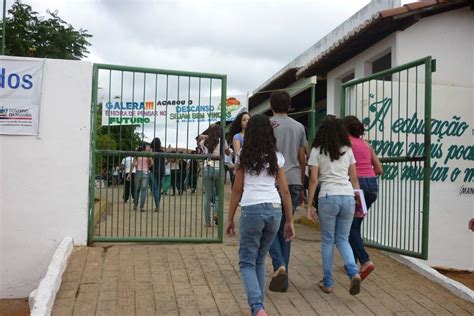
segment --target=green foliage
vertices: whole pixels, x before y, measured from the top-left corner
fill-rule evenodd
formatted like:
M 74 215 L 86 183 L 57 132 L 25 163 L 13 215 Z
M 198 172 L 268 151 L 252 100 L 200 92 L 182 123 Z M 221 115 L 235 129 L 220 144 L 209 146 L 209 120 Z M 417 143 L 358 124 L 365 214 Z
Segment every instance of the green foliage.
M 98 149 L 116 150 L 131 151 L 135 150 L 141 142 L 140 136 L 136 131 L 137 125 L 113 126 L 102 126 L 102 104 L 99 104 L 97 109 L 96 132 L 97 130 L 96 147 Z M 110 139 L 111 141 L 107 140 Z
M 141 142 L 140 136 L 136 131 L 136 125 L 118 126 L 102 126 L 102 104 L 99 104 L 97 108 L 96 117 L 96 149 L 111 150 L 134 151 Z M 100 157 L 97 157 L 96 162 L 96 174 L 99 172 L 101 164 L 103 164 L 102 169 L 106 167 L 107 160 L 104 156 L 101 163 Z M 119 163 L 123 157 L 115 158 L 116 159 L 109 158 L 109 165 Z
M 86 49 L 90 44 L 87 39 L 92 37 L 87 31 L 82 29 L 76 30 L 69 24 L 60 18 L 57 11 L 52 12 L 48 10 L 49 18 L 38 17 L 38 13 L 32 10 L 31 6 L 21 3 L 20 0 L 16 0 L 9 11 L 6 20 L 6 55 L 17 56 L 78 60 L 86 56 L 90 52 Z

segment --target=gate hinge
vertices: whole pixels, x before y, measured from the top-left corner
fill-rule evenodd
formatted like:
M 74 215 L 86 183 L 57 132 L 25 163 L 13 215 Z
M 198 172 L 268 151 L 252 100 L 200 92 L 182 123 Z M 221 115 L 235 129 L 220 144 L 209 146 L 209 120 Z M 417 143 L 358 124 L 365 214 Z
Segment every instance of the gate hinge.
M 432 73 L 435 72 L 436 72 L 436 59 L 432 59 L 431 62 L 431 69 Z

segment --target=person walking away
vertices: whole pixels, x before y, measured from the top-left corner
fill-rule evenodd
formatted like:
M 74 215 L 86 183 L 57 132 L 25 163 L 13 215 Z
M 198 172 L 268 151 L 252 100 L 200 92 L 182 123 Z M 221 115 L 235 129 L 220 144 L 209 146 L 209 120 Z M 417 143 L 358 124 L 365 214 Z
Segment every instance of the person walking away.
M 303 189 L 305 165 L 306 165 L 305 156 L 307 143 L 304 126 L 287 115 L 289 109 L 291 105 L 291 97 L 287 92 L 281 91 L 274 91 L 270 97 L 270 102 L 274 117 L 270 118 L 277 144 L 278 151 L 283 154 L 285 160 L 285 164 L 284 168 L 292 203 L 292 213 L 294 214 L 297 206 L 300 193 Z M 269 251 L 272 261 L 274 272 L 269 289 L 276 292 L 286 292 L 288 288 L 288 275 L 291 245 L 291 241 L 287 241 L 284 235 L 284 229 L 287 215 L 283 214 L 279 230 Z
M 232 148 L 229 148 L 230 153 L 227 155 L 226 153 L 224 156 L 224 165 L 225 169 L 224 184 L 226 184 L 227 178 L 227 173 L 229 173 L 229 175 L 231 183 L 232 185 L 234 182 L 234 168 L 235 166 L 233 162 L 232 163 L 233 152 Z
M 318 286 L 326 293 L 332 293 L 334 283 L 332 275 L 333 269 L 333 261 L 334 245 L 335 243 L 344 262 L 344 267 L 350 280 L 349 293 L 354 296 L 360 292 L 361 278 L 348 240 L 355 209 L 354 189 L 359 189 L 359 185 L 356 172 L 355 161 L 348 136 L 340 120 L 332 116 L 326 116 L 321 122 L 314 140 L 308 163 L 311 167 L 311 171 L 309 187 L 309 201 L 313 201 L 318 181 L 322 182 L 318 198 L 318 210 L 322 240 L 321 252 L 322 252 L 323 279 Z M 314 222 L 318 219 L 314 207 L 308 202 L 307 217 Z
M 118 165 L 114 167 L 113 176 L 113 185 L 115 189 L 119 184 L 119 180 L 120 168 Z
M 169 160 L 170 164 L 171 178 L 171 186 L 174 196 L 176 193 L 176 189 L 177 187 L 179 192 L 179 189 L 178 185 L 179 177 L 179 169 L 178 160 L 175 158 L 170 158 Z M 173 153 L 177 153 L 174 150 L 170 152 Z
M 215 205 L 214 209 L 213 220 L 216 225 L 218 224 L 218 216 L 220 211 L 218 199 L 219 197 L 219 179 L 220 169 L 219 160 L 215 159 L 221 156 L 221 152 L 220 148 L 221 144 L 221 138 L 223 141 L 224 151 L 228 153 L 229 151 L 226 141 L 220 136 L 223 135 L 221 127 L 216 124 L 211 124 L 207 130 L 208 134 L 205 138 L 204 143 L 204 154 L 216 157 L 213 159 L 208 159 L 205 163 L 203 177 L 203 183 L 205 194 L 204 199 L 205 227 L 211 227 L 211 202 Z
M 160 200 L 161 196 L 161 186 L 162 180 L 165 175 L 165 159 L 162 157 L 153 157 L 153 167 L 150 175 L 152 184 L 152 193 L 154 198 L 155 206 L 155 212 L 159 211 Z M 151 150 L 155 153 L 159 153 L 163 152 L 161 146 L 161 141 L 159 137 L 155 137 L 151 143 Z
M 169 159 L 165 159 L 165 176 L 162 181 L 162 194 L 167 195 L 168 193 L 169 188 L 171 184 L 171 169 Z
M 265 290 L 265 257 L 280 226 L 282 214 L 282 201 L 287 221 L 284 226 L 284 236 L 286 240 L 294 239 L 295 233 L 292 217 L 292 209 L 290 193 L 286 181 L 284 166 L 285 159 L 281 153 L 277 152 L 276 141 L 270 121 L 265 115 L 258 114 L 252 117 L 249 122 L 245 143 L 240 154 L 240 162 L 237 166 L 236 177 L 233 187 L 225 231 L 230 237 L 235 234 L 234 216 L 240 199 L 241 211 L 239 231 L 240 235 L 239 260 L 240 273 L 247 296 L 249 306 L 253 315 L 261 316 L 266 315 L 264 304 Z M 281 199 L 275 185 L 275 178 L 280 188 Z
M 186 192 L 186 186 L 187 168 L 187 164 L 188 166 L 186 159 L 182 158 L 184 159 L 179 159 L 178 162 L 179 167 L 178 190 L 179 194 Z M 183 150 L 182 152 L 181 150 L 180 154 L 184 154 Z
M 191 159 L 189 163 L 189 171 L 188 175 L 189 185 L 192 191 L 190 192 L 193 194 L 196 192 L 199 169 L 199 163 L 197 159 Z M 196 151 L 193 151 L 190 153 L 196 155 Z
M 343 124 L 349 135 L 349 137 L 356 162 L 356 170 L 360 187 L 364 194 L 367 210 L 377 200 L 378 189 L 377 177 L 383 173 L 382 166 L 376 154 L 367 141 L 362 138 L 364 134 L 364 126 L 356 116 L 348 116 L 342 119 Z M 361 226 L 366 214 L 362 212 L 355 212 L 349 236 L 349 241 L 354 255 L 355 261 L 360 263 L 360 274 L 362 282 L 375 268 L 375 264 L 369 259 L 369 255 L 365 249 L 363 240 L 361 236 Z
M 123 199 L 124 203 L 127 203 L 130 196 L 131 195 L 133 200 L 135 200 L 135 176 L 136 170 L 134 166 L 132 169 L 133 157 L 129 156 L 122 159 L 121 164 L 122 169 L 125 170 L 125 186 L 123 194 Z
M 138 204 L 140 204 L 140 209 L 143 213 L 145 211 L 144 207 L 146 198 L 148 185 L 149 181 L 149 169 L 152 164 L 152 159 L 148 157 L 135 157 L 133 161 L 133 165 L 136 169 L 135 180 L 135 184 L 136 190 L 135 195 L 136 197 L 134 201 L 134 210 L 138 210 L 137 209 Z M 146 146 L 148 146 L 144 143 L 139 146 L 138 151 L 143 152 L 147 150 Z

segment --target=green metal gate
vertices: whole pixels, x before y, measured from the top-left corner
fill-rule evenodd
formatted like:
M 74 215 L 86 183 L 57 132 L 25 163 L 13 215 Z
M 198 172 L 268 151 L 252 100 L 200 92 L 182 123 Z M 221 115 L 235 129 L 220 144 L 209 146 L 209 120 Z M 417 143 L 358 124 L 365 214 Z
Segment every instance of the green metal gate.
M 226 88 L 227 80 L 225 75 L 132 67 L 101 64 L 94 64 L 93 77 L 91 117 L 91 142 L 90 199 L 88 233 L 88 242 L 223 242 L 224 183 L 223 140 L 223 128 L 226 116 Z M 203 169 L 212 164 L 220 169 L 218 190 L 212 193 L 212 208 L 209 218 L 215 225 L 206 225 L 204 204 Z M 214 156 L 193 152 L 197 147 L 196 137 L 206 131 L 211 124 L 220 124 L 220 156 Z M 154 161 L 163 179 L 153 182 L 160 184 L 158 203 L 153 193 L 150 172 L 143 176 L 127 168 L 128 161 L 141 161 L 140 169 Z M 157 137 L 161 140 L 162 152 L 153 152 L 149 150 L 149 143 Z M 161 192 L 170 180 L 172 185 L 167 192 Z M 148 144 L 145 151 L 139 151 L 140 146 Z M 213 210 L 218 215 L 216 219 L 212 218 Z M 143 207 L 139 201 L 145 201 Z
M 392 252 L 424 259 L 428 257 L 430 179 L 431 174 L 430 155 L 436 154 L 437 144 L 431 145 L 431 82 L 432 74 L 435 70 L 435 61 L 429 56 L 367 77 L 350 81 L 342 85 L 341 98 L 341 116 L 355 115 L 365 124 L 366 132 L 364 136 L 378 154 L 383 166 L 383 175 L 379 177 L 379 188 L 378 199 L 372 206 L 362 228 L 362 233 L 367 245 Z

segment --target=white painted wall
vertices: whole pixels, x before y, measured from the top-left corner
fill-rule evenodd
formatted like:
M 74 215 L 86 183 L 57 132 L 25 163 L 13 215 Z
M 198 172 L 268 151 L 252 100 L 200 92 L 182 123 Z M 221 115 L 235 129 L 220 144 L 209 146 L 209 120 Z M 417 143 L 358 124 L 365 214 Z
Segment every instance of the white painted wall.
M 445 153 L 441 159 L 431 159 L 442 166 L 449 147 L 454 144 L 468 146 L 473 146 L 474 106 L 474 11 L 465 8 L 424 18 L 406 30 L 395 33 L 329 72 L 327 77 L 328 113 L 339 115 L 340 79 L 355 68 L 355 77 L 359 78 L 369 74 L 370 68 L 366 62 L 378 58 L 382 52 L 392 49 L 392 66 L 400 65 L 430 55 L 437 60 L 437 70 L 433 75 L 432 117 L 441 120 L 453 121 L 453 115 L 470 124 L 468 130 L 460 137 L 446 137 L 442 140 Z M 434 266 L 443 266 L 453 268 L 474 270 L 474 234 L 467 229 L 469 219 L 474 217 L 474 196 L 459 195 L 460 186 L 474 187 L 473 182 L 467 183 L 463 182 L 463 177 L 459 176 L 455 182 L 431 182 L 429 254 L 428 264 Z M 446 164 L 451 170 L 457 167 L 463 170 L 473 166 L 472 160 L 451 160 Z M 437 142 L 437 138 L 432 137 L 432 142 Z M 419 83 L 424 80 L 419 77 Z
M 430 55 L 437 60 L 437 69 L 433 76 L 433 90 L 432 117 L 443 120 L 452 120 L 453 116 L 457 116 L 470 125 L 469 129 L 460 137 L 446 137 L 443 141 L 443 148 L 446 152 L 451 144 L 473 146 L 474 108 L 474 12 L 469 7 L 425 18 L 403 32 L 397 32 L 397 40 L 396 64 L 402 64 L 418 58 Z M 462 269 L 474 270 L 474 233 L 467 229 L 469 219 L 474 217 L 474 196 L 459 195 L 459 189 L 463 185 L 473 188 L 474 182 L 465 183 L 461 176 L 454 182 L 431 182 L 431 198 L 429 264 L 435 266 L 444 266 Z M 474 168 L 472 160 L 460 160 L 449 161 L 447 165 L 451 170 L 456 167 L 464 170 L 469 167 Z M 442 159 L 433 160 L 444 166 Z M 432 137 L 432 142 L 437 142 L 436 137 Z
M 27 297 L 31 291 L 37 287 L 40 280 L 44 275 L 54 252 L 63 237 L 71 235 L 76 245 L 84 245 L 87 241 L 88 182 L 89 176 L 90 119 L 92 64 L 88 62 L 56 60 L 47 59 L 45 65 L 40 125 L 40 137 L 32 136 L 10 136 L 0 135 L 1 164 L 0 199 L 0 263 L 0 298 L 10 298 Z

